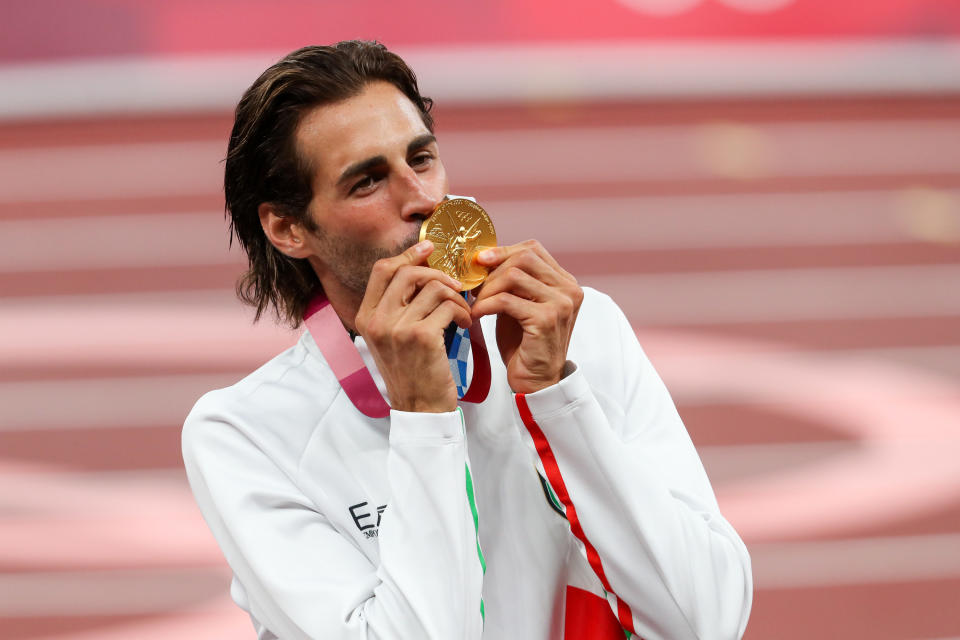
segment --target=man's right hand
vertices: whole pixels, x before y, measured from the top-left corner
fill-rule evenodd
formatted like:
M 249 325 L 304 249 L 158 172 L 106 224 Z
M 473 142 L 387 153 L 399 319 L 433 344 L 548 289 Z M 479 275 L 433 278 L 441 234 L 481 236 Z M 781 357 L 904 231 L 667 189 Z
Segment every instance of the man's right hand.
M 375 263 L 355 321 L 355 326 L 366 342 L 385 381 L 392 410 L 430 412 L 445 412 L 454 410 L 457 405 L 457 393 L 449 367 L 443 336 L 444 329 L 452 322 L 464 329 L 472 324 L 470 309 L 460 293 L 460 283 L 442 272 L 426 266 L 426 259 L 434 249 L 431 241 L 423 241 L 398 255 Z

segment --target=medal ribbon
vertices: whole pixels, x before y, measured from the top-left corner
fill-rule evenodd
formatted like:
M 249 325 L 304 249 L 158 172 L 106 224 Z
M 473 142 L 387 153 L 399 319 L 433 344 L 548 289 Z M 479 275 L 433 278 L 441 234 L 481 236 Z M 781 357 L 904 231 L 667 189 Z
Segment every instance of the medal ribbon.
M 390 407 L 379 391 L 369 371 L 335 311 L 321 291 L 309 302 L 304 318 L 304 323 L 347 396 L 358 410 L 370 418 L 383 418 L 389 415 Z M 489 391 L 491 376 L 489 358 L 481 328 L 481 324 L 478 319 L 469 329 L 471 347 L 474 358 L 474 369 L 472 383 L 462 398 L 464 402 L 479 403 L 485 399 Z

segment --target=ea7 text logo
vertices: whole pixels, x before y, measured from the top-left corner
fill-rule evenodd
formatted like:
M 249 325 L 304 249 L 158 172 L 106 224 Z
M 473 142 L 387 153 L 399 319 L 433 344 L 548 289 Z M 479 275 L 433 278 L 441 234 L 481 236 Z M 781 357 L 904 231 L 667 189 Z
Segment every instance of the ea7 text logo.
M 382 515 L 387 505 L 377 506 L 374 512 L 367 502 L 362 502 L 348 507 L 349 512 L 359 531 L 361 531 L 366 538 L 371 539 L 378 537 L 378 530 Z

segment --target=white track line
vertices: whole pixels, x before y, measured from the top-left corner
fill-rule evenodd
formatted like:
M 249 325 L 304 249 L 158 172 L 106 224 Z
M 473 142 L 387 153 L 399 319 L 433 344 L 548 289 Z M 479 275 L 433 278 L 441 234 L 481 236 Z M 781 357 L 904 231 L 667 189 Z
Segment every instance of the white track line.
M 960 578 L 960 534 L 931 535 L 780 543 L 750 544 L 756 588 L 761 589 L 781 589 L 881 583 L 897 583 L 945 578 Z
M 780 246 L 828 246 L 840 244 L 889 243 L 910 240 L 911 192 L 895 190 L 872 190 L 811 193 L 795 192 L 596 198 L 539 199 L 526 201 L 481 201 L 495 221 L 499 237 L 506 243 L 535 237 L 552 251 L 701 249 L 730 247 L 741 248 Z M 942 195 L 960 200 L 960 191 L 942 191 Z
M 653 180 L 676 181 L 722 177 L 741 178 L 748 187 L 750 178 L 781 177 L 866 176 L 935 173 L 955 173 L 960 165 L 960 127 L 954 119 L 928 120 L 875 120 L 859 122 L 782 122 L 742 123 L 706 122 L 697 124 L 595 128 L 540 129 L 512 131 L 439 133 L 442 154 L 451 179 L 482 185 L 562 184 L 572 182 L 645 181 Z
M 924 347 L 899 347 L 834 350 L 830 352 L 846 357 L 861 357 L 889 361 L 952 376 L 960 380 L 960 345 L 939 345 Z
M 886 93 L 927 94 L 956 91 L 959 87 L 960 44 L 954 41 L 884 40 L 783 42 L 779 40 L 726 43 L 587 42 L 578 44 L 398 48 L 416 71 L 425 93 L 444 103 L 488 103 L 555 100 L 785 95 Z M 61 63 L 28 63 L 0 69 L 0 85 L 5 87 L 0 104 L 0 118 L 42 117 L 231 109 L 247 86 L 286 50 L 226 55 L 112 58 Z
M 702 195 L 514 201 L 489 200 L 482 203 L 495 220 L 501 244 L 537 237 L 551 252 L 672 249 L 789 246 L 827 246 L 841 244 L 876 244 L 911 241 L 909 195 L 898 190 L 846 192 Z M 162 213 L 61 218 L 0 220 L 4 249 L 0 254 L 0 273 L 73 269 L 151 267 L 241 263 L 245 262 L 237 244 L 228 253 L 227 224 L 220 210 L 189 213 Z M 942 192 L 960 203 L 960 191 Z M 37 250 L 41 238 L 43 251 Z
M 0 235 L 3 239 L 4 251 L 0 253 L 0 273 L 109 268 L 155 267 L 234 264 L 240 274 L 246 261 L 242 251 L 236 241 L 230 249 L 228 225 L 222 212 L 209 211 L 201 213 L 134 214 L 119 216 L 95 216 L 76 218 L 17 219 L 0 221 Z
M 253 363 L 245 369 L 238 368 L 236 374 L 188 374 L 156 376 L 51 380 L 36 382 L 0 382 L 0 431 L 47 429 L 55 430 L 89 428 L 133 428 L 143 426 L 180 426 L 197 400 L 207 391 L 228 386 L 239 380 L 257 365 Z
M 821 460 L 833 455 L 840 454 L 858 445 L 854 441 L 838 441 L 762 444 L 699 446 L 697 450 L 714 486 L 719 486 L 731 482 L 778 472 L 784 469 Z M 767 411 L 777 407 L 766 406 Z
M 593 276 L 580 278 L 582 284 L 592 286 L 612 296 L 622 307 L 636 327 L 649 323 L 678 325 L 898 317 L 913 318 L 960 314 L 960 265 L 921 265 L 923 266 L 823 268 Z
M 222 167 L 218 164 L 225 154 L 227 140 L 218 141 L 170 142 L 142 144 L 94 145 L 56 148 L 0 150 L 0 174 L 5 178 L 0 184 L 0 201 L 21 202 L 133 197 L 210 195 L 222 192 Z
M 34 636 L 32 640 L 131 640 L 167 640 L 171 638 L 203 638 L 211 640 L 227 640 L 252 637 L 250 618 L 232 602 L 226 591 L 221 597 L 191 608 L 160 616 L 136 617 L 128 621 L 111 620 L 111 624 L 85 629 L 72 630 L 66 633 L 60 630 L 48 635 Z
M 183 568 L 179 569 L 116 569 L 108 571 L 73 571 L 0 573 L 0 616 L 8 617 L 82 616 L 138 615 L 169 612 L 180 609 L 192 608 L 205 601 L 220 598 L 229 587 L 230 572 L 219 568 Z
M 748 191 L 751 178 L 847 176 L 874 176 L 934 173 L 955 174 L 960 163 L 960 128 L 954 120 L 882 120 L 862 122 L 780 122 L 743 125 L 726 123 L 590 128 L 564 128 L 508 131 L 439 132 L 442 154 L 454 188 L 458 182 L 483 187 L 536 184 L 603 183 L 614 181 L 681 181 L 722 177 L 740 179 Z M 102 145 L 0 150 L 0 203 L 172 195 L 213 195 L 220 194 L 225 140 Z

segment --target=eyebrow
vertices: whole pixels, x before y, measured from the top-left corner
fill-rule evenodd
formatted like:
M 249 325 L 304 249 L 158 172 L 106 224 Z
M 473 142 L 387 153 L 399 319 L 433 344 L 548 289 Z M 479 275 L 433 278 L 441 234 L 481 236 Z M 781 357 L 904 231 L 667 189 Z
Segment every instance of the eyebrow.
M 353 179 L 366 173 L 376 167 L 387 163 L 386 157 L 382 155 L 378 155 L 358 162 L 351 165 L 341 174 L 336 183 L 338 187 L 342 186 Z M 436 137 L 432 134 L 423 134 L 413 139 L 407 146 L 407 153 L 408 155 L 417 150 L 436 142 Z

